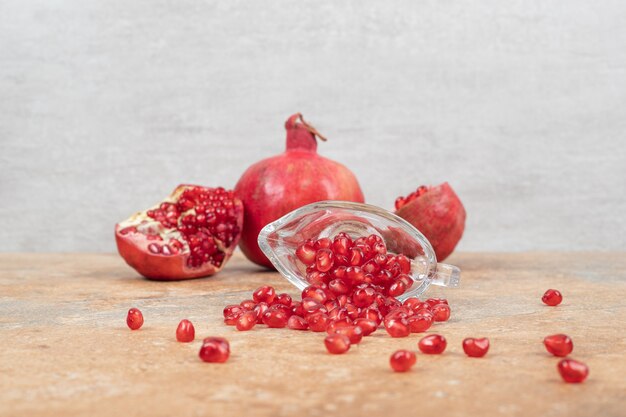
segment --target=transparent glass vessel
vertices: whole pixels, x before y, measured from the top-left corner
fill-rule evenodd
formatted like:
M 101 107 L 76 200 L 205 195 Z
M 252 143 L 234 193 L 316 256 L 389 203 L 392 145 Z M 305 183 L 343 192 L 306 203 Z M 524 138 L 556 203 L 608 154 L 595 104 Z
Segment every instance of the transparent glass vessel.
M 405 220 L 386 210 L 372 205 L 339 201 L 323 201 L 304 206 L 265 226 L 259 234 L 258 243 L 263 252 L 282 275 L 300 290 L 309 285 L 306 279 L 306 266 L 295 256 L 296 248 L 307 239 L 332 238 L 342 231 L 348 234 L 354 239 L 373 234 L 380 236 L 386 244 L 388 253 L 406 255 L 411 261 L 410 275 L 414 283 L 398 299 L 403 300 L 409 297 L 418 297 L 424 293 L 431 284 L 447 287 L 458 287 L 460 278 L 460 269 L 454 266 L 437 262 L 433 248 L 425 236 Z

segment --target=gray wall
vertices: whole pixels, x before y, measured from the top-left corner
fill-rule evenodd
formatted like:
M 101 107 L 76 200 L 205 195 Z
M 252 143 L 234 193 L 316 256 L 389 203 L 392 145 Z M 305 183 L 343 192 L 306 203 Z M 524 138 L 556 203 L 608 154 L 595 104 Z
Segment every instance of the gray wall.
M 134 211 L 156 203 L 181 181 L 232 187 L 243 170 L 257 159 L 280 152 L 284 145 L 283 121 L 292 113 L 300 111 L 331 139 L 319 147 L 323 154 L 346 164 L 357 174 L 369 202 L 391 208 L 395 197 L 425 183 L 451 182 L 465 203 L 469 218 L 461 250 L 478 251 L 626 249 L 626 4 L 623 0 L 417 1 L 293 1 L 1 0 L 0 5 L 0 219 L 2 251 L 114 251 L 113 225 Z

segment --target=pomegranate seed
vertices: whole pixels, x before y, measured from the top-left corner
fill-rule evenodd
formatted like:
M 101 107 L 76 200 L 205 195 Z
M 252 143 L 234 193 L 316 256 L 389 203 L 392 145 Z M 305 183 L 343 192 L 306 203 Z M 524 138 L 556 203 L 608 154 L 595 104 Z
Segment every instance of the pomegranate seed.
M 315 242 L 314 247 L 317 250 L 325 248 L 330 248 L 332 245 L 332 240 L 328 238 L 323 238 L 319 239 Z
M 564 357 L 570 354 L 573 350 L 573 343 L 569 336 L 562 334 L 554 334 L 556 335 L 547 336 L 544 340 L 544 344 L 548 352 L 558 357 Z
M 348 237 L 336 236 L 333 242 L 332 248 L 333 252 L 337 255 L 341 255 L 346 256 L 349 252 L 349 248 L 351 247 L 352 243 L 351 239 Z
M 422 303 L 419 299 L 414 297 L 410 297 L 405 300 L 402 304 L 402 305 L 407 307 L 414 311 L 415 311 L 419 308 L 418 307 L 422 305 Z
M 261 323 L 263 322 L 263 318 L 265 314 L 268 310 L 269 308 L 268 304 L 264 302 L 260 302 L 255 306 L 253 310 L 256 315 L 257 319 L 257 323 Z
M 210 337 L 204 339 L 203 343 L 199 352 L 199 358 L 205 362 L 217 363 L 221 363 L 226 362 L 229 357 L 230 353 L 230 347 L 228 342 L 226 339 L 219 337 Z
M 561 376 L 565 382 L 570 383 L 582 383 L 587 377 L 589 373 L 589 369 L 584 363 L 571 359 L 564 359 L 558 362 L 557 368 Z
M 449 305 L 445 304 L 438 304 L 432 307 L 432 312 L 434 319 L 434 321 L 439 322 L 447 321 L 450 317 L 451 311 Z
M 224 318 L 226 318 L 231 317 L 231 316 L 240 314 L 244 311 L 245 311 L 243 307 L 240 305 L 227 305 L 223 310 L 223 314 Z
M 288 319 L 287 326 L 289 328 L 295 330 L 307 330 L 308 326 L 307 322 L 303 317 L 295 315 L 293 315 Z
M 326 348 L 330 354 L 342 354 L 346 352 L 350 349 L 350 341 L 348 337 L 342 334 L 333 333 L 327 336 L 324 341 Z
M 340 327 L 345 327 L 352 326 L 353 322 L 347 317 L 339 319 L 335 320 L 331 318 L 326 328 L 326 332 L 330 334 L 335 332 L 336 329 Z
M 310 313 L 312 313 L 320 310 L 322 306 L 318 301 L 312 298 L 307 297 L 302 299 L 301 304 L 302 310 L 303 310 L 305 314 Z
M 544 294 L 542 298 L 543 303 L 549 306 L 555 306 L 559 305 L 562 301 L 562 295 L 558 290 L 552 289 L 548 289 Z
M 438 304 L 448 304 L 448 303 L 447 299 L 435 298 L 430 298 L 425 301 L 425 303 L 431 308 Z
M 411 333 L 419 333 L 427 331 L 431 326 L 434 320 L 432 314 L 427 312 L 425 313 L 416 314 L 411 316 L 407 319 L 409 327 Z
M 389 287 L 388 291 L 388 295 L 392 297 L 397 297 L 401 295 L 406 291 L 406 287 L 405 283 L 401 280 L 397 280 Z
M 349 288 L 345 282 L 341 279 L 335 279 L 331 281 L 330 281 L 328 285 L 329 289 L 336 295 L 338 295 L 345 294 L 349 292 Z M 345 270 L 345 267 L 341 267 L 344 268 Z
M 342 326 L 334 328 L 334 333 L 342 334 L 348 337 L 351 345 L 355 345 L 360 343 L 362 339 L 363 335 L 363 331 L 361 327 L 357 326 Z
M 424 337 L 418 342 L 418 346 L 421 351 L 426 354 L 439 354 L 443 353 L 446 348 L 447 344 L 445 337 L 437 334 L 433 334 Z
M 313 265 L 315 262 L 316 251 L 312 244 L 308 243 L 304 243 L 297 248 L 295 253 L 297 257 L 303 264 L 307 265 Z
M 393 318 L 385 321 L 385 328 L 389 335 L 395 338 L 402 337 L 406 337 L 410 334 L 410 330 L 407 319 L 402 317 L 397 318 Z
M 472 357 L 477 357 L 477 358 L 485 356 L 489 349 L 490 345 L 488 338 L 465 338 L 462 343 L 463 349 L 467 356 Z
M 334 256 L 333 252 L 329 249 L 323 248 L 325 249 L 319 249 L 316 254 L 315 259 L 315 263 L 317 270 L 321 272 L 325 272 L 329 271 L 332 267 L 334 263 Z
M 292 303 L 292 298 L 289 294 L 283 293 L 277 295 L 273 302 L 273 304 L 281 304 L 286 306 L 291 307 Z
M 361 249 L 356 247 L 354 247 L 350 249 L 349 256 L 349 264 L 352 266 L 357 266 L 362 264 L 362 261 L 364 257 L 363 253 Z
M 365 318 L 357 318 L 354 322 L 354 324 L 361 328 L 363 332 L 363 336 L 368 336 L 377 330 L 378 326 L 378 324 L 373 320 L 372 320 Z
M 195 329 L 192 323 L 188 319 L 183 319 L 179 324 L 176 331 L 176 338 L 178 342 L 187 343 L 193 341 L 195 337 Z
M 128 312 L 126 321 L 128 327 L 132 330 L 136 330 L 142 327 L 144 321 L 143 316 L 140 310 L 136 308 L 131 308 Z
M 252 329 L 257 323 L 257 317 L 255 311 L 246 311 L 237 318 L 236 325 L 237 330 L 242 331 L 246 331 Z
M 268 309 L 263 316 L 263 323 L 267 325 L 268 327 L 273 328 L 282 328 L 286 327 L 288 320 L 288 315 L 284 311 L 280 310 L 274 310 Z
M 415 353 L 407 350 L 398 350 L 391 355 L 390 360 L 390 365 L 392 369 L 396 372 L 404 372 L 409 371 L 413 367 L 416 362 L 416 357 Z
M 270 286 L 262 286 L 255 290 L 253 294 L 253 298 L 256 303 L 264 302 L 270 304 L 273 302 L 276 295 L 274 288 Z
M 247 311 L 249 310 L 253 310 L 256 305 L 256 303 L 252 300 L 245 300 L 241 302 L 240 305 L 243 309 Z
M 354 306 L 361 308 L 368 307 L 374 302 L 375 296 L 375 290 L 369 286 L 365 288 L 360 288 L 355 291 L 352 295 Z
M 330 320 L 328 316 L 322 312 L 318 312 L 309 315 L 306 318 L 307 323 L 312 332 L 325 332 Z
M 301 295 L 303 300 L 308 298 L 314 300 L 318 303 L 322 304 L 327 301 L 327 296 L 324 290 L 317 286 L 312 285 L 307 287 L 303 290 Z
M 381 312 L 375 307 L 368 307 L 363 310 L 360 317 L 371 320 L 375 322 L 377 326 L 381 324 L 383 320 L 383 318 Z
M 404 274 L 409 274 L 411 270 L 411 262 L 409 258 L 402 254 L 396 256 L 396 262 L 400 265 L 401 273 Z

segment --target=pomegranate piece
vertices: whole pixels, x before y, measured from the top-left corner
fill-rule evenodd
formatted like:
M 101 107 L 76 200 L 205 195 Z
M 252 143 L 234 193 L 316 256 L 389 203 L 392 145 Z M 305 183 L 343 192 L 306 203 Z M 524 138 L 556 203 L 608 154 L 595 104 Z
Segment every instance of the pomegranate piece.
M 118 251 L 125 261 L 139 273 L 145 277 L 158 280 L 177 280 L 203 277 L 215 274 L 221 270 L 231 256 L 239 241 L 243 220 L 243 206 L 240 200 L 234 197 L 234 192 L 220 188 L 209 188 L 191 185 L 180 185 L 161 203 L 147 210 L 139 212 L 116 225 L 115 234 Z
M 489 349 L 490 345 L 488 338 L 465 338 L 462 343 L 463 349 L 467 356 L 472 357 L 477 357 L 477 358 L 485 356 Z
M 179 324 L 176 331 L 176 338 L 178 342 L 184 343 L 188 343 L 193 341 L 195 337 L 195 329 L 192 323 L 188 319 L 183 319 Z
M 431 326 L 434 320 L 432 314 L 427 311 L 424 311 L 417 314 L 412 315 L 407 319 L 409 327 L 411 333 L 419 333 L 427 331 Z
M 284 311 L 280 310 L 276 310 L 268 309 L 263 316 L 263 323 L 267 325 L 268 327 L 273 328 L 283 328 L 287 326 L 288 316 Z
M 301 262 L 305 265 L 309 266 L 314 264 L 316 259 L 316 252 L 317 252 L 312 243 L 306 242 L 298 246 L 296 250 L 296 255 Z
M 280 304 L 284 305 L 288 307 L 291 307 L 293 303 L 292 298 L 289 294 L 283 293 L 281 293 L 276 296 L 273 302 L 275 304 Z
M 311 331 L 316 332 L 325 332 L 328 325 L 329 325 L 330 321 L 329 316 L 321 312 L 317 312 L 307 316 L 306 319 L 308 325 Z
M 416 362 L 416 357 L 415 353 L 407 350 L 398 350 L 391 355 L 390 360 L 390 365 L 394 372 L 407 372 L 413 367 Z
M 438 322 L 442 322 L 447 321 L 450 317 L 451 311 L 449 305 L 445 304 L 438 304 L 434 306 L 433 306 L 431 310 L 433 315 L 434 321 Z
M 143 316 L 140 310 L 136 308 L 130 308 L 127 314 L 126 322 L 128 327 L 132 330 L 137 330 L 143 326 L 144 320 Z
M 317 154 L 317 138 L 324 139 L 317 130 L 303 119 L 302 114 L 298 113 L 289 117 L 285 124 L 287 132 L 286 143 L 286 150 L 283 154 L 260 161 L 248 168 L 239 180 L 235 188 L 235 193 L 244 202 L 246 220 L 244 225 L 240 246 L 246 257 L 257 264 L 273 269 L 275 268 L 259 248 L 257 239 L 260 231 L 264 226 L 292 211 L 307 204 L 324 200 L 336 200 L 364 202 L 363 194 L 353 173 L 344 166 Z M 311 261 L 305 255 L 303 263 Z
M 274 288 L 270 286 L 262 286 L 258 288 L 253 292 L 253 300 L 257 303 L 264 302 L 268 304 L 268 305 L 272 303 L 276 297 L 276 293 Z
M 225 339 L 221 337 L 208 337 L 210 338 L 205 338 L 199 352 L 200 359 L 205 362 L 216 363 L 222 363 L 227 361 L 230 355 L 230 349 L 229 342 Z
M 421 351 L 426 354 L 440 354 L 444 352 L 446 348 L 447 344 L 445 337 L 437 334 L 433 334 L 424 337 L 418 342 L 418 346 Z
M 235 324 L 238 331 L 247 331 L 252 329 L 257 323 L 257 314 L 253 311 L 246 311 L 240 315 L 237 319 Z
M 548 289 L 544 294 L 542 298 L 543 303 L 549 306 L 555 306 L 559 305 L 562 301 L 562 295 L 558 290 L 552 289 Z
M 414 192 L 405 197 L 399 197 L 396 201 L 396 214 L 406 220 L 423 233 L 432 245 L 436 254 L 437 260 L 441 262 L 450 255 L 462 237 L 465 225 L 466 213 L 462 203 L 448 183 L 444 183 L 440 185 L 429 187 L 421 186 Z
M 589 373 L 589 369 L 584 363 L 571 359 L 563 359 L 557 364 L 557 368 L 563 380 L 568 383 L 582 383 L 587 377 Z
M 342 334 L 335 333 L 327 336 L 324 341 L 326 348 L 330 354 L 342 354 L 346 352 L 350 349 L 351 344 L 349 338 Z
M 570 354 L 573 350 L 573 343 L 570 337 L 564 334 L 554 334 L 556 335 L 551 335 L 544 338 L 544 344 L 548 352 L 555 356 L 560 357 L 564 357 Z
M 365 318 L 357 318 L 354 322 L 354 324 L 362 329 L 363 335 L 364 336 L 368 336 L 377 330 L 378 326 L 377 322 L 376 321 Z

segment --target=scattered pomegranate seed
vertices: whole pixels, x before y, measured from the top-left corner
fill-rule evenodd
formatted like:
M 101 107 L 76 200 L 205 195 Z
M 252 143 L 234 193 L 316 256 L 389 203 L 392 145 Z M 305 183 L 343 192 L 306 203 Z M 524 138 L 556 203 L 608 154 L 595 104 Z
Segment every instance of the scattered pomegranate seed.
M 363 337 L 363 331 L 361 327 L 357 326 L 341 326 L 334 329 L 334 333 L 342 334 L 348 337 L 351 345 L 355 345 L 360 343 Z
M 252 329 L 257 323 L 257 317 L 255 311 L 246 311 L 237 318 L 236 325 L 237 330 L 242 331 L 247 331 Z
M 195 329 L 192 323 L 188 319 L 183 319 L 179 324 L 176 331 L 176 337 L 178 342 L 187 343 L 193 341 L 195 337 Z
M 489 349 L 490 343 L 488 338 L 465 338 L 462 343 L 463 349 L 467 356 L 472 357 L 477 357 L 477 358 L 485 356 Z
M 422 312 L 411 316 L 407 319 L 409 327 L 411 333 L 419 333 L 427 331 L 431 326 L 434 320 L 432 314 L 426 311 L 427 312 Z
M 418 346 L 421 351 L 426 354 L 440 354 L 444 352 L 446 348 L 447 344 L 445 337 L 437 334 L 433 334 L 424 337 L 418 342 Z
M 544 294 L 542 298 L 543 303 L 549 306 L 555 306 L 559 305 L 562 301 L 562 295 L 558 290 L 552 289 L 548 289 Z
M 307 330 L 308 326 L 307 322 L 303 317 L 295 315 L 293 315 L 288 319 L 287 326 L 289 328 L 295 330 Z
M 354 322 L 354 324 L 362 329 L 363 335 L 364 336 L 368 336 L 374 332 L 375 332 L 378 327 L 378 324 L 373 320 L 372 320 L 365 318 L 357 318 Z
M 226 362 L 228 360 L 230 353 L 230 349 L 229 342 L 225 339 L 221 337 L 208 337 L 210 338 L 205 338 L 199 352 L 199 358 L 205 362 L 220 363 Z
M 350 341 L 348 337 L 342 334 L 335 333 L 327 336 L 324 341 L 326 347 L 329 353 L 334 354 L 342 354 L 348 351 L 350 347 Z
M 256 303 L 263 302 L 270 304 L 273 302 L 276 295 L 274 288 L 270 286 L 263 286 L 255 290 L 253 294 L 253 299 Z
M 589 373 L 589 369 L 584 363 L 571 359 L 564 359 L 558 362 L 557 368 L 561 376 L 565 382 L 570 383 L 580 383 L 584 381 L 587 377 Z
M 390 365 L 392 369 L 396 372 L 405 372 L 410 370 L 416 362 L 416 357 L 415 353 L 407 350 L 398 350 L 391 355 L 390 360 Z
M 402 337 L 406 337 L 410 334 L 410 330 L 409 325 L 407 319 L 401 317 L 398 318 L 393 318 L 385 321 L 385 328 L 388 333 L 391 337 L 397 338 Z
M 558 357 L 564 357 L 570 354 L 573 350 L 573 343 L 569 336 L 562 334 L 557 334 L 545 337 L 544 339 L 544 344 L 548 352 Z
M 441 303 L 434 306 L 433 306 L 431 310 L 433 315 L 434 321 L 438 322 L 442 322 L 447 321 L 450 317 L 451 311 L 449 306 L 450 305 Z
M 140 310 L 136 308 L 131 308 L 128 312 L 126 321 L 128 327 L 132 330 L 136 330 L 142 327 L 144 321 L 143 316 Z

